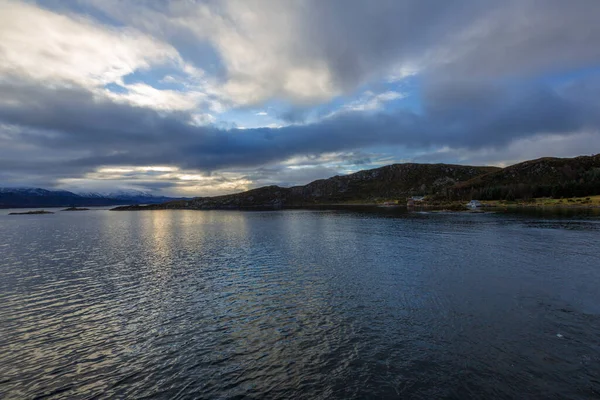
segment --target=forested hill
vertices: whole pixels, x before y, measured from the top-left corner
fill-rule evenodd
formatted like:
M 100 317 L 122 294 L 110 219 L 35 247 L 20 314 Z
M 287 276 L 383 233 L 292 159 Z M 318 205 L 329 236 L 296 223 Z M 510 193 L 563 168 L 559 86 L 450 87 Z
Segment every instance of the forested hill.
M 596 195 L 600 194 L 600 154 L 592 156 L 582 156 L 574 158 L 542 158 L 519 163 L 457 184 L 438 193 L 437 197 L 452 200 L 466 200 L 470 199 L 491 200 L 509 200 L 548 197 L 558 198 L 565 197 L 578 197 Z
M 315 181 L 304 186 L 290 188 L 292 200 L 299 203 L 314 202 L 340 202 L 359 201 L 369 202 L 379 200 L 401 199 L 404 203 L 405 197 L 432 195 L 461 182 L 467 181 L 483 174 L 497 171 L 501 168 L 442 164 L 426 164 L 407 163 L 403 164 L 395 164 L 375 169 L 360 171 L 352 174 Z

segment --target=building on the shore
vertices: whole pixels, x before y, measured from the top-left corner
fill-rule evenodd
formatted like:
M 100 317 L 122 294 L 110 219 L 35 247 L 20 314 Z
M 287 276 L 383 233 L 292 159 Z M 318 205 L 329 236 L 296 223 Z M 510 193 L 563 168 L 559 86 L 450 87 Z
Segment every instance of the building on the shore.
M 425 198 L 425 196 L 412 196 L 408 198 L 407 199 L 407 207 L 413 207 L 418 204 L 423 202 Z
M 468 208 L 474 209 L 478 208 L 483 207 L 483 205 L 480 201 L 476 200 L 471 200 L 467 205 Z

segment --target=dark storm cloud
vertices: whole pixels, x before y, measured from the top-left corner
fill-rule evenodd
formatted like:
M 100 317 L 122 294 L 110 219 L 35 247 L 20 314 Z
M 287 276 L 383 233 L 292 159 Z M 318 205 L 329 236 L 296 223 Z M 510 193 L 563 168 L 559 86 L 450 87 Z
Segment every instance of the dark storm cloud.
M 600 48 L 597 44 L 600 39 L 600 26 L 597 22 L 600 14 L 600 2 L 593 0 L 575 0 L 566 2 L 561 0 L 520 0 L 516 1 L 497 2 L 497 7 L 481 14 L 459 35 L 452 41 L 449 56 L 434 68 L 432 74 L 455 75 L 472 78 L 483 78 L 535 76 L 585 68 L 594 68 L 600 66 Z
M 54 89 L 17 84 L 1 83 L 0 90 L 12 100 L 0 102 L 0 122 L 18 128 L 19 143 L 6 139 L 1 140 L 4 167 L 29 173 L 35 170 L 59 175 L 86 172 L 101 166 L 166 164 L 209 171 L 227 168 L 252 167 L 285 160 L 292 156 L 321 154 L 326 152 L 345 151 L 370 146 L 395 144 L 410 147 L 447 146 L 472 149 L 503 146 L 516 139 L 550 133 L 566 134 L 583 130 L 600 128 L 598 107 L 582 103 L 572 88 L 563 93 L 541 86 L 507 88 L 482 84 L 437 84 L 424 91 L 424 112 L 420 114 L 404 111 L 377 114 L 348 112 L 307 125 L 293 125 L 278 129 L 265 128 L 224 130 L 190 125 L 187 113 L 163 113 L 153 110 L 99 99 L 89 92 L 77 89 Z M 24 151 L 21 143 L 28 143 Z
M 317 56 L 326 60 L 338 84 L 345 89 L 351 89 L 365 80 L 389 69 L 395 62 L 419 62 L 424 50 L 431 49 L 448 39 L 447 35 L 472 21 L 476 16 L 489 12 L 488 7 L 495 7 L 494 3 L 486 0 L 432 1 L 412 1 L 382 0 L 375 3 L 357 0 L 335 0 L 331 1 L 313 1 L 307 9 L 306 37 L 308 43 L 312 43 L 313 51 L 321 53 Z
M 435 79 L 442 77 L 475 78 L 492 78 L 518 76 L 532 76 L 600 65 L 600 25 L 597 21 L 600 15 L 600 2 L 593 0 L 575 0 L 567 2 L 560 0 L 510 0 L 502 2 L 483 0 L 435 1 L 412 1 L 382 0 L 375 3 L 359 0 L 334 0 L 330 1 L 316 1 L 306 8 L 306 42 L 301 41 L 297 46 L 307 45 L 321 58 L 326 60 L 335 77 L 344 88 L 351 88 L 394 64 L 416 65 L 420 71 Z

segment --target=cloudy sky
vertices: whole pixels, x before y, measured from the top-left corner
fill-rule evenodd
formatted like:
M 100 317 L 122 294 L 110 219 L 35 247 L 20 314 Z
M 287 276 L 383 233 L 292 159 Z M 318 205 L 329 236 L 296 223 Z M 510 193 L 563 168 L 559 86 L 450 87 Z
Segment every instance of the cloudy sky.
M 32 186 L 80 191 L 148 190 L 157 194 L 199 196 L 228 193 L 271 184 L 287 186 L 397 162 L 440 162 L 480 165 L 504 165 L 541 156 L 571 156 L 600 153 L 600 0 L 374 0 L 226 0 L 182 1 L 56 0 L 32 1 L 0 0 L 0 186 Z

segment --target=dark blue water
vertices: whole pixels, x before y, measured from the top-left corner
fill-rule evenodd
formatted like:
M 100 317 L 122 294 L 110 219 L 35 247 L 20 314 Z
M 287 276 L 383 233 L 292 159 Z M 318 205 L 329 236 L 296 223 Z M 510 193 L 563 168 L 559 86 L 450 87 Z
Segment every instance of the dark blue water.
M 425 214 L 388 210 L 372 212 L 294 210 L 277 212 L 175 211 L 133 212 L 93 211 L 24 216 L 0 215 L 0 399 L 56 398 L 204 398 L 208 399 L 247 398 L 344 399 L 350 398 L 467 399 L 471 398 L 580 399 L 600 398 L 600 219 L 597 215 Z

